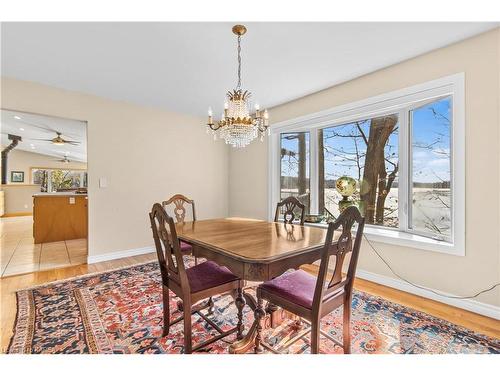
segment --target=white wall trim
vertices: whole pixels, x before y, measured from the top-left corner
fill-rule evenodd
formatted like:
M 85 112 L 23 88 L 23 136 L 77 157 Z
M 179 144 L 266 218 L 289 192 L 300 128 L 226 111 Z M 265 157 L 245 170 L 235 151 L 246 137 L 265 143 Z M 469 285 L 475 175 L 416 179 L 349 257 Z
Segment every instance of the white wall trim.
M 359 269 L 356 272 L 356 277 L 362 279 L 370 281 L 396 289 L 423 297 L 472 312 L 495 319 L 500 320 L 500 306 L 491 305 L 470 299 L 462 300 L 440 296 L 426 290 L 420 289 L 401 280 L 400 280 Z M 449 294 L 444 292 L 433 289 L 435 292 Z
M 87 263 L 90 264 L 106 261 L 129 257 L 144 254 L 153 253 L 156 249 L 152 246 L 148 246 L 150 247 L 145 247 L 120 251 L 112 252 L 99 255 L 88 256 Z

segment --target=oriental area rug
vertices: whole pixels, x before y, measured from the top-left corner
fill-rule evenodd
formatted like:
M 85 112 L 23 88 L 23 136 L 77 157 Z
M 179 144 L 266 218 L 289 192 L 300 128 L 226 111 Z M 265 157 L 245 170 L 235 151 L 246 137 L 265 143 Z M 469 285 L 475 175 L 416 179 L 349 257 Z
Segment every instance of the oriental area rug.
M 7 353 L 41 353 L 46 354 L 75 353 L 183 353 L 183 321 L 171 326 L 168 337 L 162 337 L 162 306 L 160 273 L 156 261 L 122 269 L 84 276 L 43 285 L 17 292 L 18 311 L 12 339 Z M 444 354 L 449 353 L 500 353 L 500 340 L 493 339 L 440 319 L 362 292 L 355 291 L 352 303 L 352 352 L 361 354 L 380 353 Z M 215 309 L 212 319 L 225 330 L 235 327 L 237 321 L 236 310 L 232 296 L 226 295 L 215 298 Z M 286 320 L 277 328 L 264 329 L 265 342 L 274 347 L 300 333 L 294 321 Z M 197 315 L 193 315 L 193 346 L 217 334 L 215 330 Z M 322 329 L 341 341 L 342 325 L 342 313 L 340 309 L 322 319 Z M 203 353 L 228 353 L 228 348 L 236 335 L 231 335 L 204 348 Z M 288 353 L 310 353 L 308 334 L 288 348 Z M 343 349 L 327 339 L 321 339 L 321 353 L 341 354 Z M 247 328 L 253 322 L 253 312 L 245 306 L 244 322 Z M 179 316 L 176 300 L 171 298 L 172 320 Z

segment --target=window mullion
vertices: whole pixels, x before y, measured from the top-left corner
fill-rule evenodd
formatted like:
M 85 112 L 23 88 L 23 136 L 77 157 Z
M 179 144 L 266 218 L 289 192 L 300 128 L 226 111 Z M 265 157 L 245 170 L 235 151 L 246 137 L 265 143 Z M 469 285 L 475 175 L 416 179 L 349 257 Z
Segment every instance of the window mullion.
M 410 163 L 410 143 L 409 139 L 410 129 L 408 110 L 405 108 L 399 112 L 399 137 L 398 141 L 399 145 L 399 154 L 398 156 L 399 160 L 398 183 L 398 211 L 399 229 L 402 231 L 407 231 L 409 224 L 410 203 L 409 200 L 409 179 L 410 173 L 409 169 Z
M 309 148 L 310 162 L 310 214 L 317 214 L 319 210 L 319 201 L 318 197 L 319 183 L 319 173 L 318 165 L 319 167 L 318 143 L 318 129 L 311 129 L 309 138 L 310 142 Z
M 47 192 L 52 192 L 52 170 L 49 169 L 48 172 L 47 188 Z

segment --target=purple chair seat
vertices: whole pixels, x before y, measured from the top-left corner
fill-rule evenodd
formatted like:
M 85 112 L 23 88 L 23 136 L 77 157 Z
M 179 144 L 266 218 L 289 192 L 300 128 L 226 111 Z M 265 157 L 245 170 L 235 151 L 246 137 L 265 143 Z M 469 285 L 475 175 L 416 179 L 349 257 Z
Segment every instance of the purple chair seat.
M 179 241 L 180 243 L 181 252 L 184 253 L 191 253 L 192 249 L 192 246 L 189 244 L 185 242 L 181 241 Z
M 308 309 L 312 308 L 313 299 L 317 280 L 317 278 L 302 270 L 299 270 L 284 274 L 262 284 L 258 287 L 269 293 L 276 295 Z
M 207 261 L 197 265 L 186 269 L 187 275 L 191 289 L 191 293 L 195 293 L 199 291 L 204 290 L 237 280 L 239 278 L 236 276 L 225 267 L 220 266 L 214 262 L 210 261 Z

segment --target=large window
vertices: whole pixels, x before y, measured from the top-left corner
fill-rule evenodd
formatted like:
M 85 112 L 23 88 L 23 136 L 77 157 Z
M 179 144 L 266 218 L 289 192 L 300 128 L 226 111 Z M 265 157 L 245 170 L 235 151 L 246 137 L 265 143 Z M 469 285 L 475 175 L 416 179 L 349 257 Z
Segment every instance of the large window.
M 270 214 L 278 201 L 290 195 L 297 196 L 308 208 L 308 212 L 321 214 L 330 220 L 339 215 L 339 202 L 342 198 L 335 188 L 336 180 L 344 175 L 354 178 L 357 183 L 357 191 L 351 198 L 360 208 L 366 219 L 366 233 L 376 240 L 462 255 L 464 254 L 464 209 L 464 122 L 463 75 L 456 75 L 334 109 L 302 118 L 275 125 L 270 142 L 271 161 Z
M 54 192 L 82 188 L 87 187 L 87 172 L 83 170 L 52 169 L 51 169 L 33 168 L 31 171 L 32 179 L 32 183 L 41 185 L 41 192 Z

